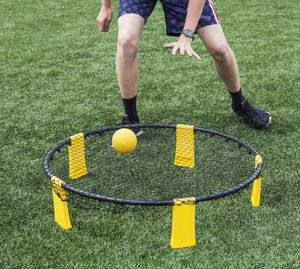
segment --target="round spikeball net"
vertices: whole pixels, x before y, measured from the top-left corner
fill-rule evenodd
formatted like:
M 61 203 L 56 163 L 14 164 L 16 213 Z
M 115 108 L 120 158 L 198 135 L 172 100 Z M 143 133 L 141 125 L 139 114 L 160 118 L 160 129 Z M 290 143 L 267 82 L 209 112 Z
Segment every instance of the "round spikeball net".
M 44 160 L 44 169 L 47 175 L 51 179 L 54 189 L 58 182 L 60 187 L 67 191 L 67 199 L 71 200 L 73 193 L 78 197 L 84 197 L 94 201 L 107 202 L 121 204 L 151 206 L 174 205 L 174 199 L 194 197 L 196 203 L 208 200 L 217 199 L 237 192 L 246 187 L 261 175 L 262 169 L 262 161 L 256 150 L 251 146 L 237 138 L 220 132 L 188 125 L 156 124 L 137 124 L 106 127 L 72 136 L 58 144 L 49 151 Z M 138 139 L 137 147 L 131 153 L 121 154 L 109 145 L 108 141 L 115 131 L 121 128 L 137 128 L 143 128 L 143 133 Z M 85 206 L 96 207 L 95 203 L 85 202 Z M 259 157 L 256 166 L 253 162 Z
M 254 182 L 251 196 L 252 206 L 259 206 L 262 169 L 263 163 L 261 157 L 253 147 L 239 139 L 220 132 L 188 125 L 162 124 L 133 124 L 106 127 L 74 135 L 53 147 L 47 154 L 44 160 L 44 169 L 47 175 L 51 179 L 53 196 L 55 221 L 65 229 L 72 228 L 67 203 L 71 203 L 85 209 L 109 209 L 113 207 L 113 212 L 117 207 L 126 208 L 139 208 L 147 206 L 173 206 L 172 223 L 172 232 L 170 244 L 172 248 L 190 247 L 195 245 L 195 206 L 198 202 L 216 199 L 238 192 Z M 138 139 L 136 148 L 131 153 L 123 154 L 116 151 L 108 142 L 116 131 L 121 128 L 142 128 L 143 133 Z

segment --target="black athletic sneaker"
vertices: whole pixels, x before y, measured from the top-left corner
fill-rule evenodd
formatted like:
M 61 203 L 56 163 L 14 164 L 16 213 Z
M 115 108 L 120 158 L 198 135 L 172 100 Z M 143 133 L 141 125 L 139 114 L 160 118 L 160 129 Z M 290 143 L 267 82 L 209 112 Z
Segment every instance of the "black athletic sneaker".
M 126 114 L 122 116 L 122 120 L 121 123 L 117 124 L 120 125 L 134 124 L 138 124 L 140 122 L 130 122 L 127 115 Z M 137 137 L 141 135 L 143 132 L 144 131 L 140 128 L 136 127 L 130 127 L 132 128 L 128 128 L 130 129 L 134 132 Z
M 119 125 L 136 124 L 140 122 L 130 122 L 127 115 L 126 114 L 122 116 L 122 120 L 121 123 L 117 124 Z M 129 129 L 133 131 L 137 137 L 143 134 L 143 130 L 141 128 L 137 127 L 130 127 Z M 108 141 L 108 144 L 112 147 L 113 147 L 112 144 L 112 136 L 111 136 Z
M 244 121 L 251 125 L 253 128 L 260 129 L 265 127 L 269 124 L 271 120 L 271 116 L 269 113 L 262 110 L 258 108 L 246 100 L 244 100 L 237 109 L 232 105 L 232 107 L 235 113 L 239 116 L 244 119 Z

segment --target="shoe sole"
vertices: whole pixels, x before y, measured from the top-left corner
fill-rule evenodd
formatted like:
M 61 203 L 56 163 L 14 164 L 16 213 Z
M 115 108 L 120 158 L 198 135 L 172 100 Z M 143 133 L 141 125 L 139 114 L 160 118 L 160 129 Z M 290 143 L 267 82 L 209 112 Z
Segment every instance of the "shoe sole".
M 246 123 L 250 124 L 252 128 L 256 129 L 260 129 L 260 130 L 265 128 L 270 124 L 271 120 L 271 118 L 272 118 L 270 113 L 266 112 L 269 116 L 269 119 L 268 123 L 264 126 L 260 128 L 256 128 L 253 126 L 252 125 L 251 121 L 250 123 L 244 120 L 243 117 L 242 117 L 236 113 L 235 113 L 239 119 L 243 119 Z
M 262 128 L 266 128 L 270 123 L 272 118 L 270 113 L 266 112 L 270 117 L 269 116 L 269 120 L 268 123 Z
M 138 137 L 143 134 L 143 130 L 141 128 L 135 135 Z

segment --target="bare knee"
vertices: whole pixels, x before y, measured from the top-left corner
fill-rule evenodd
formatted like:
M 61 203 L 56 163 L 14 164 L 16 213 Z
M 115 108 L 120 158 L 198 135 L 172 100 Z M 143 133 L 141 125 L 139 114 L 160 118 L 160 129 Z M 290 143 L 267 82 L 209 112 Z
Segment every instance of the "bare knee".
M 221 44 L 217 44 L 213 47 L 208 49 L 209 52 L 214 59 L 215 61 L 219 62 L 223 62 L 227 60 L 231 53 L 231 50 L 227 43 L 223 43 Z
M 138 48 L 139 39 L 135 37 L 129 36 L 131 35 L 121 34 L 118 38 L 118 53 L 122 53 L 120 54 L 124 57 L 133 58 L 135 58 L 137 54 Z

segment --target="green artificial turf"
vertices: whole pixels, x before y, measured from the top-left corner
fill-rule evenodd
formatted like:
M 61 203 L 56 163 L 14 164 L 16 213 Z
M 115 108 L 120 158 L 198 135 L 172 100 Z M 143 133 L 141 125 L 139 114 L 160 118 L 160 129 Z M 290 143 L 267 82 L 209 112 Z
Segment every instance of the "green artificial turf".
M 115 71 L 115 55 L 117 36 L 117 1 L 113 3 L 114 18 L 109 33 L 100 33 L 96 21 L 101 1 L 76 1 L 0 0 L 0 124 L 0 157 L 0 268 L 300 268 L 300 237 L 299 207 L 300 201 L 300 127 L 300 66 L 299 62 L 300 48 L 300 5 L 298 0 L 283 1 L 275 0 L 236 0 L 228 1 L 214 0 L 228 41 L 237 57 L 244 94 L 250 101 L 272 114 L 272 123 L 266 130 L 257 131 L 246 125 L 234 115 L 230 107 L 230 97 L 217 75 L 211 58 L 198 38 L 193 42 L 193 48 L 202 57 L 202 63 L 187 57 L 172 57 L 170 50 L 164 50 L 163 45 L 177 39 L 165 35 L 163 12 L 159 3 L 146 24 L 140 43 L 139 54 L 140 71 L 138 105 L 141 121 L 151 123 L 184 123 L 217 130 L 236 136 L 247 142 L 259 151 L 265 161 L 262 188 L 261 207 L 252 209 L 249 199 L 251 187 L 237 195 L 198 204 L 196 208 L 196 247 L 172 250 L 169 245 L 171 230 L 172 209 L 168 207 L 153 208 L 148 210 L 128 211 L 122 214 L 103 211 L 89 212 L 70 206 L 70 213 L 73 229 L 65 231 L 54 223 L 52 198 L 50 182 L 43 170 L 43 158 L 50 148 L 59 142 L 76 133 L 119 123 L 123 111 Z

